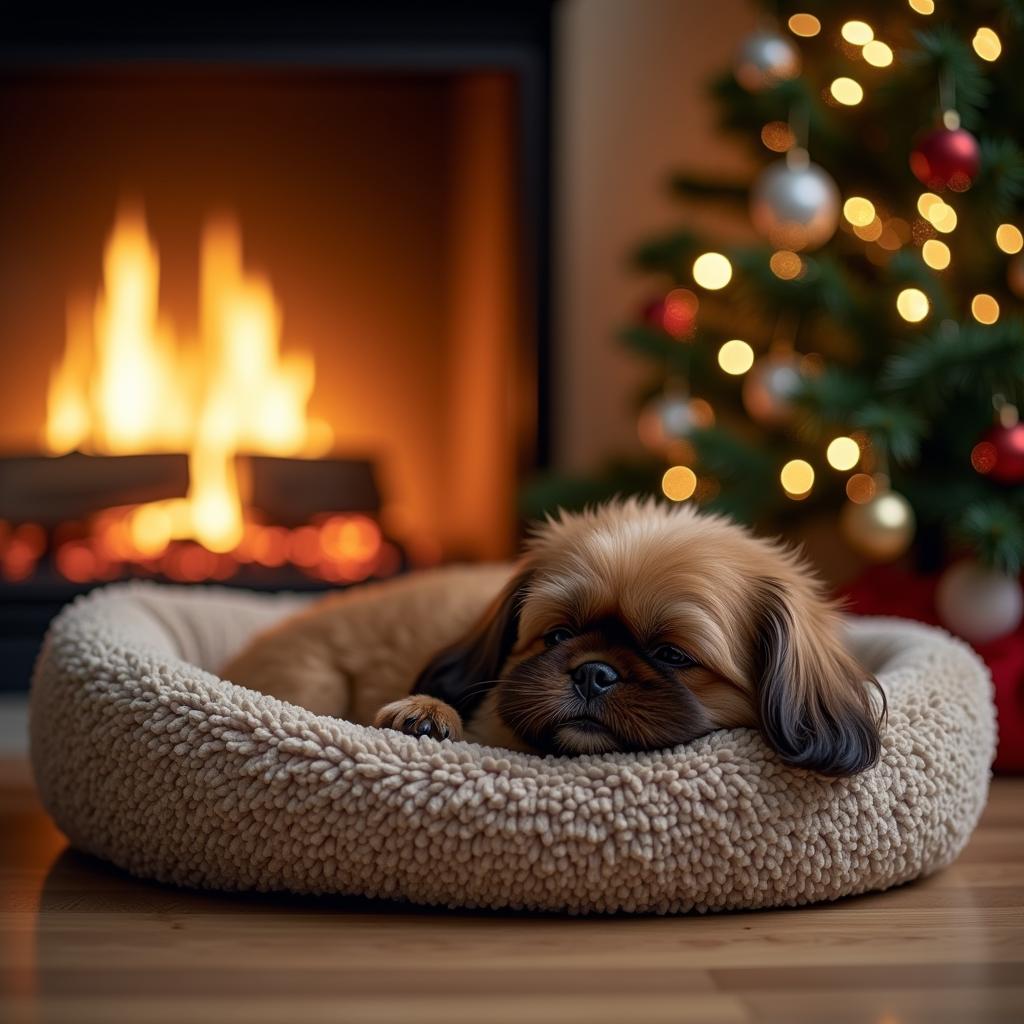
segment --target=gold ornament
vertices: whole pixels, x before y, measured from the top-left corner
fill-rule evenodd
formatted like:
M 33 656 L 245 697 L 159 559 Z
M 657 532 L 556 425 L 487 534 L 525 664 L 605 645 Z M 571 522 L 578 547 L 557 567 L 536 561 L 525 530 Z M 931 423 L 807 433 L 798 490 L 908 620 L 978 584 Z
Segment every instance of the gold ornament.
M 848 502 L 843 508 L 840 515 L 840 528 L 848 544 L 861 555 L 873 562 L 887 562 L 895 560 L 909 548 L 915 534 L 915 515 L 909 502 L 897 492 L 886 489 L 879 489 L 872 498 L 862 503 Z

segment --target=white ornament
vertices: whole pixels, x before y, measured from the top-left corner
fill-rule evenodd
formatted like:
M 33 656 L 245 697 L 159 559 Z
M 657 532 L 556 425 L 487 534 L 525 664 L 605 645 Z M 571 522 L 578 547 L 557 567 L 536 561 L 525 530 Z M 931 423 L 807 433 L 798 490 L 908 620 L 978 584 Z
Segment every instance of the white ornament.
M 1001 572 L 984 567 L 973 561 L 961 561 L 947 569 L 940 580 L 936 595 L 936 607 L 941 621 L 948 628 L 970 642 L 981 643 L 996 639 L 1013 631 L 1024 617 L 1024 592 L 1018 579 Z

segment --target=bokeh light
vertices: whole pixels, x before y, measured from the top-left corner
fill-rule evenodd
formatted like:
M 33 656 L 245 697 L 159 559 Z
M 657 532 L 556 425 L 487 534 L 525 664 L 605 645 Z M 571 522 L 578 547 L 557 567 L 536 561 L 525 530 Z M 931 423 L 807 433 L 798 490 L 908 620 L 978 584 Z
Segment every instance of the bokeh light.
M 924 292 L 916 288 L 907 288 L 900 291 L 896 301 L 897 309 L 901 317 L 908 322 L 915 323 L 922 321 L 928 315 L 930 308 L 929 300 Z
M 841 29 L 841 35 L 848 42 L 854 45 L 862 46 L 870 42 L 874 37 L 874 33 L 872 28 L 868 23 L 858 20 L 853 20 L 845 22 Z
M 795 143 L 795 136 L 789 125 L 783 121 L 773 121 L 765 124 L 761 131 L 761 139 L 766 148 L 774 152 L 783 153 L 792 148 Z
M 782 468 L 780 474 L 780 482 L 788 497 L 799 500 L 807 496 L 812 490 L 815 476 L 813 468 L 809 463 L 801 459 L 794 459 L 787 462 Z
M 1008 254 L 1017 254 L 1024 246 L 1024 235 L 1014 224 L 1004 223 L 999 225 L 996 231 L 996 242 L 999 249 Z
M 877 241 L 882 234 L 883 228 L 881 219 L 876 215 L 870 223 L 864 226 L 854 226 L 854 233 L 863 240 L 868 241 Z
M 664 472 L 662 479 L 662 490 L 665 496 L 671 500 L 677 502 L 685 501 L 694 495 L 697 487 L 697 476 L 689 467 L 682 465 L 675 465 Z
M 803 271 L 803 262 L 798 254 L 789 250 L 780 250 L 772 254 L 769 263 L 770 268 L 777 277 L 783 280 L 793 280 L 800 276 Z
M 972 45 L 978 56 L 987 61 L 992 62 L 998 59 L 1002 50 L 1001 42 L 998 36 L 990 27 L 979 27 L 972 41 Z
M 857 441 L 847 436 L 840 436 L 833 439 L 827 447 L 826 456 L 828 462 L 833 468 L 843 471 L 850 470 L 859 463 L 861 452 Z
M 865 473 L 855 473 L 847 480 L 845 488 L 848 499 L 857 504 L 866 504 L 875 494 L 877 489 L 875 481 L 871 476 Z
M 925 263 L 933 269 L 940 270 L 946 269 L 950 265 L 951 255 L 949 247 L 942 241 L 935 239 L 928 239 L 922 246 L 922 257 Z
M 876 216 L 876 211 L 874 206 L 868 199 L 857 196 L 852 196 L 845 201 L 843 208 L 844 217 L 853 225 L 863 227 L 872 223 Z
M 925 219 L 929 221 L 935 229 L 943 233 L 950 233 L 956 228 L 958 219 L 955 210 L 938 197 L 931 197 L 931 193 L 925 193 L 919 200 L 918 207 Z M 925 201 L 926 195 L 932 198 Z M 925 210 L 921 209 L 923 204 Z
M 725 342 L 718 351 L 718 362 L 722 370 L 731 375 L 742 375 L 750 369 L 754 361 L 754 351 L 748 343 L 739 339 L 734 339 Z
M 875 67 L 881 68 L 890 66 L 893 62 L 894 56 L 892 49 L 886 44 L 878 40 L 872 40 L 863 47 L 862 56 L 867 63 Z
M 717 290 L 726 286 L 732 278 L 732 266 L 728 259 L 722 254 L 714 252 L 709 252 L 701 255 L 696 259 L 693 265 L 693 277 L 697 284 L 709 290 Z
M 980 441 L 972 450 L 970 460 L 973 467 L 979 474 L 989 474 L 996 464 L 998 459 L 998 451 L 995 445 L 989 441 Z
M 699 307 L 699 300 L 693 291 L 683 288 L 677 288 L 668 293 L 663 303 L 661 320 L 665 331 L 678 340 L 682 340 L 692 335 L 696 324 L 696 318 Z
M 909 6 L 916 12 L 923 15 L 930 15 L 934 13 L 935 7 L 934 0 L 908 0 Z
M 984 293 L 979 293 L 973 297 L 971 304 L 971 313 L 978 322 L 987 325 L 993 324 L 999 319 L 1000 308 L 996 299 L 991 295 Z
M 863 89 L 859 83 L 850 77 L 841 76 L 832 82 L 830 88 L 831 94 L 836 101 L 843 105 L 852 106 L 859 104 L 863 98 Z
M 821 24 L 819 19 L 810 13 L 796 13 L 791 16 L 788 21 L 788 27 L 795 35 L 806 38 L 810 38 L 818 35 L 821 30 Z

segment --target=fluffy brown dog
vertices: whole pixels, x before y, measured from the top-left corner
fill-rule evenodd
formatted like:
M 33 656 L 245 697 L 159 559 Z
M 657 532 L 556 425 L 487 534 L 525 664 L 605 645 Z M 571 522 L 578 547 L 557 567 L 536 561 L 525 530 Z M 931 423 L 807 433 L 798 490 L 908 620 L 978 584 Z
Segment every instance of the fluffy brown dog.
M 227 678 L 319 711 L 419 735 L 467 740 L 547 754 L 575 755 L 668 748 L 723 727 L 755 726 L 786 763 L 832 775 L 852 775 L 877 760 L 884 698 L 877 683 L 843 647 L 839 615 L 806 565 L 781 544 L 764 541 L 722 518 L 698 514 L 690 508 L 630 500 L 551 520 L 538 528 L 515 571 L 493 568 L 440 570 L 330 599 L 263 636 L 222 672 Z

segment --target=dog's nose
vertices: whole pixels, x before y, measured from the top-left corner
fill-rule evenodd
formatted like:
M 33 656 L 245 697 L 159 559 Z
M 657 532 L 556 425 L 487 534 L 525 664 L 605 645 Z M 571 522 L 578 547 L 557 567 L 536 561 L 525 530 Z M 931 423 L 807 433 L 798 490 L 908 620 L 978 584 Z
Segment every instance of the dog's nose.
M 574 689 L 582 699 L 589 700 L 602 695 L 612 688 L 619 680 L 618 674 L 612 666 L 604 662 L 595 661 L 584 663 L 576 667 L 571 674 Z

